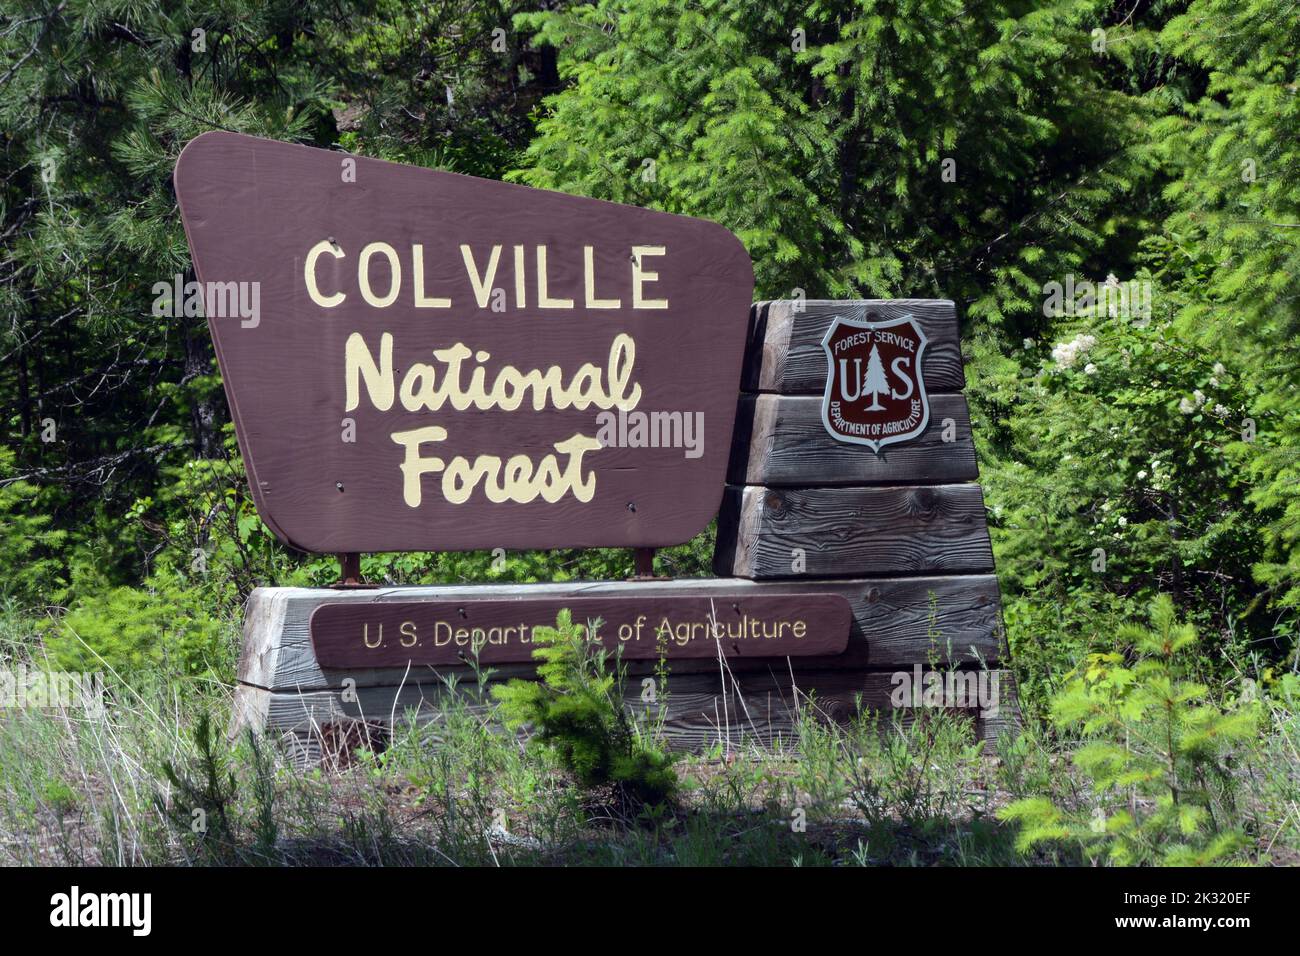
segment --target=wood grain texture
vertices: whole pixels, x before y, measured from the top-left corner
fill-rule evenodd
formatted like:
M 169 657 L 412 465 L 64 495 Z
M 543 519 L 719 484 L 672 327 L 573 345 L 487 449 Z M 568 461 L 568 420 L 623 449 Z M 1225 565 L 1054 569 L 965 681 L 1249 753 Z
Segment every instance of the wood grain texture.
M 199 282 L 257 285 L 260 319 L 246 326 L 240 315 L 207 317 L 258 514 L 281 541 L 313 552 L 668 546 L 686 541 L 710 523 L 722 495 L 752 291 L 752 267 L 741 243 L 721 226 L 703 220 L 219 131 L 195 137 L 178 159 L 174 181 Z M 554 446 L 578 435 L 597 441 L 599 405 L 587 402 L 589 392 L 612 393 L 611 346 L 626 335 L 636 344 L 627 375 L 640 390 L 637 411 L 702 415 L 705 437 L 699 457 L 686 457 L 682 447 L 588 447 L 581 459 L 582 478 L 596 479 L 591 501 L 568 492 L 552 503 L 542 497 L 489 501 L 484 485 L 503 481 L 491 472 L 464 503 L 449 501 L 439 473 L 423 474 L 419 504 L 404 502 L 404 447 L 392 435 L 437 427 L 446 431 L 416 448 L 418 458 L 473 463 L 529 458 L 529 476 L 541 471 L 546 456 L 564 472 L 573 460 Z M 381 341 L 389 333 L 395 395 L 371 401 L 369 387 L 358 383 L 356 408 L 347 403 L 345 348 L 355 333 L 375 366 L 382 366 Z M 418 400 L 451 381 L 467 396 L 483 373 L 482 398 L 508 365 L 517 376 L 496 394 L 524 400 L 515 410 L 449 400 L 433 411 Z M 538 382 L 554 367 L 579 396 L 561 401 L 539 386 L 522 393 L 518 375 L 536 370 Z M 316 299 L 306 280 L 308 252 L 322 243 L 327 250 L 312 260 Z M 469 355 L 454 366 L 433 354 L 456 346 Z M 418 365 L 424 366 L 406 404 L 400 396 Z M 601 389 L 572 385 L 585 366 L 585 382 L 600 377 Z M 339 175 L 344 159 L 355 162 L 355 183 Z M 385 252 L 363 254 L 375 242 L 393 251 L 396 271 Z M 498 253 L 496 272 L 486 278 L 493 249 Z M 429 298 L 449 299 L 449 307 L 429 305 Z M 346 297 L 331 306 L 320 295 Z M 396 286 L 394 301 L 376 305 Z
M 665 696 L 660 688 L 657 703 L 643 702 L 640 679 L 625 686 L 625 706 L 634 714 L 663 718 L 665 740 L 676 749 L 701 750 L 721 743 L 727 749 L 752 744 L 764 746 L 797 741 L 797 708 L 809 705 L 820 719 L 843 724 L 864 711 L 874 711 L 887 723 L 895 715 L 904 720 L 916 715 L 917 707 L 894 707 L 904 676 L 887 672 L 842 670 L 800 672 L 794 675 L 775 666 L 766 672 L 669 675 Z M 463 685 L 452 691 L 445 683 L 408 681 L 405 685 L 360 688 L 346 698 L 341 690 L 276 692 L 241 684 L 236 690 L 236 714 L 232 734 L 250 728 L 256 731 L 320 735 L 327 728 L 352 721 L 381 726 L 408 720 L 438 725 L 454 692 L 480 713 L 486 710 L 476 687 Z M 1016 722 L 1016 691 L 1012 674 L 1004 669 L 986 672 L 983 700 L 976 696 L 979 672 L 963 672 L 973 695 L 964 701 L 968 706 L 946 708 L 972 717 L 979 737 L 991 740 Z
M 827 379 L 827 358 L 820 342 L 837 316 L 860 321 L 883 321 L 913 314 L 929 340 L 923 364 L 925 385 L 930 394 L 964 391 L 965 383 L 955 308 L 950 300 L 899 300 L 807 300 L 802 312 L 795 311 L 796 305 L 791 299 L 757 303 L 751 308 L 742 390 L 750 392 L 768 392 L 789 395 L 822 395 Z
M 297 588 L 258 588 L 247 603 L 238 677 L 242 683 L 279 691 L 309 691 L 339 688 L 347 678 L 357 686 L 397 685 L 410 678 L 436 682 L 443 677 L 474 678 L 470 665 L 322 669 L 313 651 L 309 627 L 311 616 L 322 604 L 348 602 L 363 608 L 375 603 L 548 596 L 649 594 L 711 596 L 788 594 L 794 591 L 839 595 L 849 601 L 852 619 L 846 651 L 832 657 L 799 658 L 790 665 L 798 669 L 824 670 L 836 667 L 871 669 L 894 668 L 924 661 L 963 664 L 1004 660 L 997 580 L 991 574 L 820 581 L 753 582 L 741 579 L 550 584 L 408 587 L 355 591 Z M 532 663 L 506 663 L 492 667 L 494 679 L 534 676 Z M 670 663 L 673 674 L 716 670 L 717 661 L 683 660 Z M 770 667 L 772 659 L 733 659 L 727 663 L 736 672 Z M 630 674 L 652 673 L 656 662 L 629 661 Z
M 914 440 L 886 447 L 877 453 L 862 445 L 842 442 L 832 437 L 822 425 L 820 396 L 784 396 L 764 394 L 742 396 L 738 409 L 728 481 L 732 484 L 815 486 L 918 483 L 950 483 L 977 479 L 978 471 L 966 399 L 960 394 L 930 395 L 930 425 Z M 950 420 L 953 440 L 945 443 L 942 436 Z
M 977 484 L 900 487 L 802 488 L 729 487 L 719 517 L 714 573 L 752 578 L 845 577 L 900 573 L 974 573 L 994 570 L 982 492 Z

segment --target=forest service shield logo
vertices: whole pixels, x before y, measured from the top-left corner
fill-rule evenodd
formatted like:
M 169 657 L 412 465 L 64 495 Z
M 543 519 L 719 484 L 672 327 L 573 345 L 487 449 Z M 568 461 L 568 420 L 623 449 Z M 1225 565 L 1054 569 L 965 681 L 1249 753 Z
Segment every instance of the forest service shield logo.
M 821 416 L 827 432 L 837 441 L 867 445 L 877 452 L 884 446 L 917 438 L 929 424 L 929 406 L 922 375 L 923 354 L 928 341 L 914 317 L 909 314 L 898 319 L 880 322 L 862 322 L 836 318 L 821 343 L 827 355 L 828 369 Z

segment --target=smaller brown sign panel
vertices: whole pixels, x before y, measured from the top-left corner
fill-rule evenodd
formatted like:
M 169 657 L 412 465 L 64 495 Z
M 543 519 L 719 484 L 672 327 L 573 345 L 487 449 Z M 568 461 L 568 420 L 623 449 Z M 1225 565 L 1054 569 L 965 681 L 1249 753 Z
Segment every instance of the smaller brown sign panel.
M 837 441 L 868 446 L 877 454 L 885 446 L 918 438 L 928 425 L 930 409 L 922 373 L 923 358 L 928 339 L 915 318 L 911 315 L 885 322 L 857 322 L 836 317 L 822 342 L 829 363 L 822 411 L 823 423 L 828 433 Z
M 846 650 L 851 618 L 850 603 L 840 594 L 735 597 L 680 596 L 564 598 L 504 600 L 389 602 L 344 602 L 320 605 L 312 614 L 308 628 L 317 660 L 323 669 L 376 668 L 433 665 L 458 665 L 476 659 L 484 665 L 532 661 L 535 628 L 554 627 L 560 609 L 569 608 L 575 621 L 590 626 L 593 639 L 630 660 L 752 657 L 833 656 Z

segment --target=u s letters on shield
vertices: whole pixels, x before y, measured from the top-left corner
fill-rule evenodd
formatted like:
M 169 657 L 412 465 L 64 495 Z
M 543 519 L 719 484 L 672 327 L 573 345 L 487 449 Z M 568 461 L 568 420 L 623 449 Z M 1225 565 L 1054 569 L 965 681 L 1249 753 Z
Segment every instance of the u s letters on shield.
M 885 446 L 917 438 L 928 426 L 930 410 L 922 374 L 922 361 L 928 340 L 913 316 L 907 315 L 898 319 L 881 322 L 864 322 L 835 318 L 821 343 L 827 355 L 828 369 L 822 408 L 823 424 L 830 435 L 838 441 L 866 445 L 878 453 Z

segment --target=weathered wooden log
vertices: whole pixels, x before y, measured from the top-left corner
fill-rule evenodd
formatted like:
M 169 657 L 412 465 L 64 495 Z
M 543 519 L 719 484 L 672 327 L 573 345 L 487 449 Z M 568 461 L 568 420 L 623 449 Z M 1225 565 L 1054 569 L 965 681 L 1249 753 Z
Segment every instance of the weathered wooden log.
M 777 489 L 754 487 L 728 487 L 719 516 L 715 572 L 751 578 L 845 577 L 901 573 L 980 573 L 994 570 L 982 492 L 977 484 L 927 486 Z
M 799 669 L 821 670 L 834 667 L 888 669 L 920 662 L 943 664 L 991 663 L 1004 659 L 997 582 L 991 574 L 824 581 L 756 582 L 738 579 L 541 584 L 402 587 L 358 591 L 297 588 L 258 588 L 248 599 L 238 679 L 241 684 L 291 692 L 339 689 L 347 681 L 356 687 L 397 685 L 408 679 L 435 680 L 448 676 L 471 680 L 475 673 L 472 660 L 458 666 L 325 670 L 319 665 L 310 640 L 310 617 L 322 604 L 528 598 L 607 595 L 673 595 L 716 596 L 721 604 L 726 598 L 799 593 L 842 595 L 849 601 L 852 613 L 847 650 L 833 657 L 802 657 L 792 664 Z M 493 665 L 494 679 L 532 676 L 536 670 L 530 662 Z M 775 659 L 785 668 L 785 658 L 731 659 L 727 664 L 733 671 L 767 670 Z M 718 664 L 708 660 L 671 661 L 671 674 L 711 672 Z M 627 661 L 629 674 L 652 673 L 657 661 Z
M 722 670 L 707 674 L 669 675 L 665 687 L 655 684 L 653 698 L 644 678 L 630 679 L 624 687 L 625 706 L 634 714 L 661 726 L 664 739 L 671 747 L 696 750 L 721 743 L 729 746 L 795 741 L 801 708 L 815 719 L 844 724 L 865 711 L 873 711 L 886 726 L 895 716 L 905 720 L 930 707 L 966 714 L 974 720 L 978 736 L 991 740 L 1015 721 L 1015 689 L 1011 673 L 1005 670 L 934 672 L 917 667 L 894 672 L 846 670 L 791 672 L 775 661 L 767 672 L 738 673 Z M 300 739 L 325 736 L 334 728 L 351 722 L 382 729 L 408 721 L 437 725 L 459 695 L 458 705 L 485 714 L 491 685 L 462 682 L 451 688 L 446 682 L 426 679 L 395 686 L 359 687 L 354 690 L 274 691 L 241 684 L 237 690 L 235 731 L 248 727 L 291 733 Z M 925 689 L 930 672 L 939 689 L 932 704 L 926 704 Z M 921 677 L 916 697 L 910 696 Z
M 836 316 L 861 321 L 885 321 L 912 314 L 929 341 L 923 365 L 925 385 L 931 395 L 962 391 L 965 385 L 956 314 L 953 302 L 946 300 L 784 300 L 758 303 L 752 308 L 742 385 L 743 392 L 770 392 L 787 395 L 823 393 L 828 375 L 822 340 Z
M 874 454 L 861 446 L 835 440 L 822 425 L 822 400 L 820 396 L 781 396 L 764 394 L 741 396 L 728 476 L 730 484 L 809 486 L 962 482 L 979 477 L 966 399 L 960 394 L 930 395 L 930 425 L 915 441 L 889 446 Z

